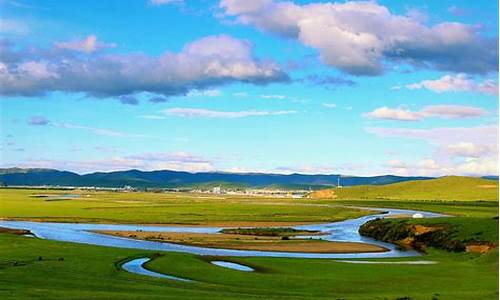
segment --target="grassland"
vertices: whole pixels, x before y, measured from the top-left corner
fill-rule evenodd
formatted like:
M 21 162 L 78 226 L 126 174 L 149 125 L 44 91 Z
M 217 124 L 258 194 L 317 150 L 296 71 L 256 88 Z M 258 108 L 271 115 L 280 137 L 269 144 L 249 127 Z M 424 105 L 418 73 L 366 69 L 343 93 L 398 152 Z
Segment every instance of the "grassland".
M 43 240 L 0 232 L 0 299 L 23 299 L 30 298 L 55 299 L 317 299 L 498 299 L 498 248 L 484 254 L 447 252 L 430 247 L 424 257 L 392 259 L 380 259 L 384 261 L 419 260 L 423 259 L 438 262 L 433 265 L 378 265 L 348 264 L 329 259 L 255 258 L 221 258 L 254 267 L 258 271 L 248 273 L 218 267 L 209 263 L 210 258 L 187 254 L 163 252 L 160 257 L 148 263 L 147 267 L 158 272 L 195 280 L 194 284 L 153 278 L 127 273 L 119 268 L 119 264 L 137 256 L 152 256 L 154 252 L 101 247 Z M 428 225 L 433 221 L 455 227 L 457 237 L 463 239 L 486 239 L 498 243 L 498 200 L 476 201 L 461 194 L 451 199 L 436 200 L 424 195 L 422 201 L 411 199 L 285 199 L 233 197 L 181 194 L 88 192 L 84 191 L 70 191 L 81 195 L 77 199 L 50 201 L 29 196 L 44 193 L 64 194 L 68 191 L 13 190 L 0 189 L 0 217 L 18 219 L 129 223 L 198 224 L 202 225 L 229 224 L 236 226 L 243 224 L 278 224 L 285 227 L 287 223 L 323 222 L 354 217 L 367 213 L 339 206 L 348 205 L 418 209 L 450 214 L 453 218 L 406 220 L 411 223 Z M 481 193 L 475 200 L 485 200 Z
M 55 299 L 288 299 L 410 299 L 474 299 L 498 299 L 498 251 L 482 255 L 464 253 L 452 254 L 433 250 L 424 259 L 436 261 L 436 265 L 355 265 L 338 262 L 334 260 L 271 258 L 216 258 L 237 262 L 254 267 L 258 272 L 241 272 L 214 266 L 207 262 L 210 258 L 178 253 L 161 253 L 165 255 L 148 264 L 148 268 L 168 274 L 193 279 L 198 283 L 185 283 L 136 275 L 120 270 L 119 264 L 133 257 L 153 255 L 148 251 L 118 249 L 42 240 L 8 234 L 0 234 L 0 299 L 23 299 L 32 298 Z
M 362 216 L 370 213 L 364 210 L 316 205 L 308 205 L 294 199 L 226 196 L 219 196 L 203 194 L 139 192 L 135 193 L 115 192 L 65 191 L 18 189 L 0 189 L 0 217 L 8 219 L 67 222 L 118 223 L 171 224 L 224 226 L 287 226 L 292 224 L 319 223 L 329 222 Z M 78 198 L 54 201 L 57 197 L 68 193 L 78 195 Z M 36 197 L 42 194 L 49 197 Z
M 445 200 L 476 201 L 480 200 L 487 201 L 498 201 L 498 181 L 479 178 L 469 177 L 448 176 L 436 179 L 419 181 L 410 181 L 399 183 L 377 186 L 373 185 L 355 186 L 315 192 L 310 196 L 313 198 L 329 198 L 341 200 Z

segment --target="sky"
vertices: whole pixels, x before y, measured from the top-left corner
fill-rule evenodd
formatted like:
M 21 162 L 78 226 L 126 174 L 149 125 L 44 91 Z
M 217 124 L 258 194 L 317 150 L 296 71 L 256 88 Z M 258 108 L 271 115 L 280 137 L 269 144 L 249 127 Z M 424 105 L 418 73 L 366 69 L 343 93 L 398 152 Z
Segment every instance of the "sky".
M 489 0 L 421 1 L 352 1 L 202 0 L 58 1 L 0 0 L 0 166 L 52 168 L 83 173 L 132 169 L 149 170 L 167 169 L 194 172 L 206 171 L 368 175 L 388 174 L 433 176 L 456 175 L 482 176 L 498 174 L 498 2 Z

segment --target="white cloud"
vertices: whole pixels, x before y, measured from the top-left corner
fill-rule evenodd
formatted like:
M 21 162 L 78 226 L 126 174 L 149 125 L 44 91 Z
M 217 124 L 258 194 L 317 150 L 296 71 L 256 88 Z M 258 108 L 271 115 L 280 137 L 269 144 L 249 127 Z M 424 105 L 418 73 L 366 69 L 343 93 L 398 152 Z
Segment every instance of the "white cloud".
M 397 120 L 406 121 L 416 121 L 420 119 L 418 114 L 405 109 L 399 108 L 394 109 L 386 107 L 376 108 L 373 112 L 364 113 L 363 116 L 368 118 L 377 119 Z
M 469 127 L 442 127 L 426 129 L 398 128 L 366 127 L 365 130 L 380 137 L 391 137 L 415 139 L 421 139 L 436 144 L 455 144 L 463 142 L 469 143 L 480 144 L 482 145 L 496 143 L 498 136 L 498 126 L 494 125 L 483 125 L 485 126 Z
M 76 40 L 64 42 L 56 42 L 54 43 L 56 47 L 62 49 L 67 49 L 87 53 L 91 53 L 99 50 L 105 48 L 113 48 L 117 45 L 113 43 L 107 43 L 99 42 L 95 35 L 88 35 L 85 39 L 81 40 Z
M 266 99 L 279 99 L 281 100 L 286 98 L 286 96 L 285 95 L 271 94 L 269 95 L 262 95 L 259 97 Z
M 397 160 L 390 160 L 385 166 L 391 174 L 403 176 L 442 176 L 451 175 L 474 176 L 481 176 L 498 174 L 498 162 L 496 158 L 490 157 L 484 158 L 468 158 L 458 161 L 442 161 L 440 162 L 430 158 L 421 160 L 414 163 L 407 163 Z
M 455 157 L 475 158 L 479 158 L 483 156 L 493 156 L 498 154 L 498 147 L 495 145 L 480 145 L 472 143 L 460 142 L 461 143 L 452 144 L 448 145 L 442 150 L 445 155 L 449 155 Z
M 213 89 L 201 90 L 194 89 L 194 90 L 189 91 L 187 95 L 189 97 L 197 97 L 201 96 L 210 97 L 215 97 L 223 95 L 221 91 L 217 89 Z
M 393 128 L 367 128 L 366 130 L 381 137 L 391 137 L 421 139 L 430 143 L 434 150 L 430 156 L 417 162 L 406 162 L 399 160 L 391 160 L 387 162 L 386 166 L 389 172 L 399 175 L 417 175 L 428 176 L 461 175 L 480 176 L 487 175 L 498 174 L 498 126 L 478 126 L 480 127 L 460 128 L 443 128 L 421 129 Z
M 469 106 L 453 105 L 431 105 L 425 107 L 419 111 L 412 111 L 402 108 L 396 108 L 380 107 L 371 112 L 365 113 L 362 115 L 367 118 L 376 119 L 394 120 L 405 121 L 419 121 L 425 118 L 443 118 L 447 119 L 468 118 L 482 116 L 488 114 L 485 110 L 481 108 Z
M 247 97 L 248 95 L 248 93 L 244 92 L 238 92 L 231 94 L 236 97 Z
M 481 82 L 476 82 L 469 76 L 463 73 L 455 75 L 446 75 L 436 80 L 426 80 L 416 83 L 406 85 L 406 88 L 411 90 L 420 89 L 427 89 L 437 93 L 452 92 L 473 92 L 494 95 L 498 93 L 498 84 L 493 80 L 488 79 Z
M 88 126 L 84 126 L 75 124 L 67 123 L 50 123 L 52 126 L 60 128 L 71 129 L 75 129 L 87 131 L 91 132 L 97 135 L 105 136 L 109 137 L 130 138 L 149 138 L 152 137 L 147 135 L 141 134 L 135 134 L 114 130 L 102 128 Z
M 300 5 L 290 1 L 261 0 L 257 1 L 239 0 L 221 0 L 219 4 L 224 16 L 242 24 L 251 25 L 265 32 L 297 40 L 303 44 L 318 50 L 322 61 L 326 64 L 355 75 L 377 75 L 383 72 L 385 62 L 413 64 L 417 66 L 457 72 L 484 73 L 498 71 L 498 62 L 497 39 L 482 36 L 474 26 L 455 22 L 444 22 L 429 26 L 421 16 L 415 17 L 414 11 L 406 15 L 393 14 L 388 8 L 374 1 L 316 2 Z
M 335 108 L 338 106 L 334 103 L 322 103 L 323 106 L 327 108 Z
M 293 114 L 298 112 L 292 110 L 276 111 L 220 111 L 203 109 L 189 108 L 172 108 L 161 111 L 163 114 L 181 117 L 204 118 L 240 118 L 252 116 L 267 116 L 278 115 Z

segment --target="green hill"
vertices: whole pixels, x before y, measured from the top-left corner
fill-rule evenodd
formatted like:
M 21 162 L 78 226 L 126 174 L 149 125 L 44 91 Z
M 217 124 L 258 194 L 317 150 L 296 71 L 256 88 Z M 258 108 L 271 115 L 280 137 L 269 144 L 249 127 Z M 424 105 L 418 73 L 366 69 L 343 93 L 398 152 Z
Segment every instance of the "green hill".
M 311 198 L 331 198 L 341 200 L 378 200 L 382 199 L 391 200 L 451 200 L 472 201 L 479 200 L 498 201 L 498 181 L 472 177 L 468 177 L 449 176 L 431 180 L 419 181 L 410 181 L 379 186 L 370 186 L 366 185 L 340 188 L 316 192 L 311 194 Z

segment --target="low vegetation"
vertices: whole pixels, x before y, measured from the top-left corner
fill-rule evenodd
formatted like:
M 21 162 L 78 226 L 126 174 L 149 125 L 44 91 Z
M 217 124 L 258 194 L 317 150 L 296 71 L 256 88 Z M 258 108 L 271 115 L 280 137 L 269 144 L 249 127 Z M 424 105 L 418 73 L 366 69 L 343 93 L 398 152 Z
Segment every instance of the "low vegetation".
M 318 234 L 319 231 L 305 230 L 299 230 L 288 227 L 255 227 L 253 228 L 227 228 L 222 230 L 221 233 L 228 234 L 244 235 L 259 236 L 266 236 L 279 237 L 288 236 L 309 235 L 313 235 Z

